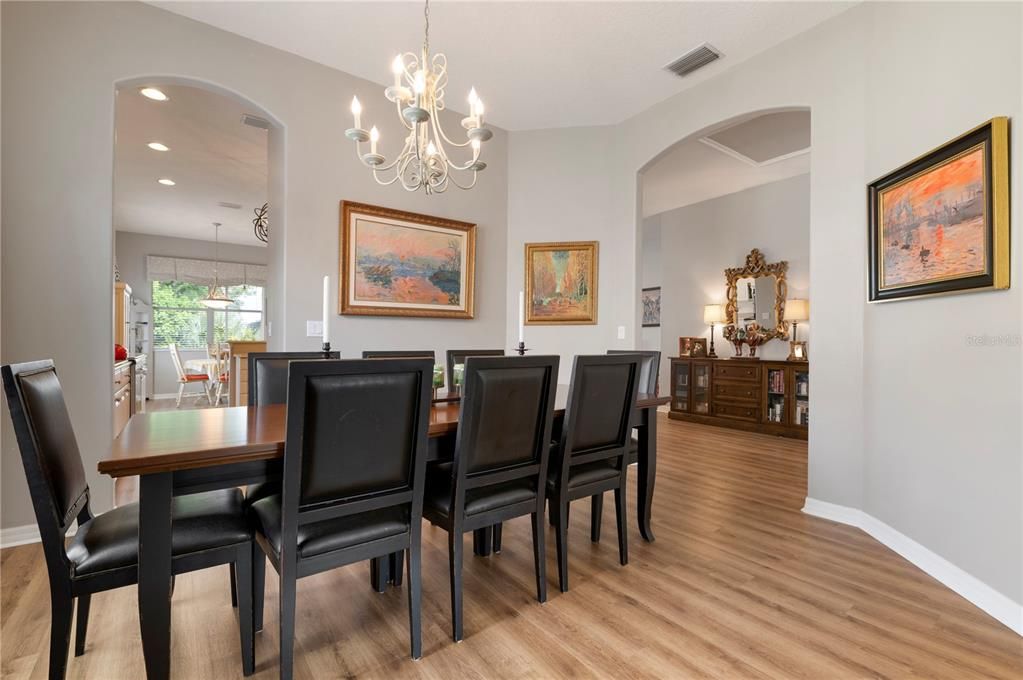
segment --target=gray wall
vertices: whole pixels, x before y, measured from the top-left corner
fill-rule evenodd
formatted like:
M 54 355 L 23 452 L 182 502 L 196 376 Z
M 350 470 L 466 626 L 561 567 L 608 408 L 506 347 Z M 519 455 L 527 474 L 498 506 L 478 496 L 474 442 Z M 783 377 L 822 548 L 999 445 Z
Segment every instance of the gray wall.
M 451 346 L 501 346 L 504 341 L 507 220 L 506 134 L 499 129 L 485 148 L 487 168 L 475 190 L 430 197 L 376 184 L 342 133 L 349 122 L 348 104 L 354 94 L 364 103 L 363 119 L 381 128 L 383 152 L 392 154 L 399 143 L 401 125 L 380 86 L 141 3 L 2 3 L 2 164 L 4 172 L 2 293 L 3 363 L 50 356 L 56 360 L 98 510 L 109 507 L 111 482 L 96 472 L 96 462 L 109 452 L 112 416 L 108 393 L 112 368 L 110 345 L 113 234 L 111 228 L 114 91 L 117 83 L 153 75 L 156 84 L 177 78 L 254 101 L 254 108 L 278 126 L 270 135 L 271 260 L 272 280 L 268 320 L 273 324 L 271 346 L 296 350 L 318 348 L 319 338 L 305 338 L 305 319 L 319 319 L 322 275 L 338 276 L 338 201 L 349 199 L 478 223 L 476 320 L 466 321 L 333 317 L 332 334 L 342 352 L 351 357 L 364 347 L 393 348 L 423 343 L 439 350 Z M 34 523 L 18 453 L 4 407 L 2 470 L 2 526 L 10 527 Z M 451 111 L 446 122 L 457 126 L 458 113 Z M 381 77 L 389 77 L 388 63 L 381 63 Z
M 753 111 L 808 106 L 812 114 L 809 234 L 814 409 L 809 438 L 809 495 L 816 499 L 864 510 L 953 563 L 1016 603 L 1023 602 L 1023 360 L 1019 340 L 986 347 L 969 343 L 973 335 L 1018 339 L 1023 331 L 1023 238 L 1019 238 L 1020 171 L 1012 177 L 1012 290 L 873 305 L 866 304 L 866 183 L 996 115 L 1023 118 L 1023 74 L 1019 36 L 1023 27 L 1023 7 L 1018 3 L 865 3 L 612 127 L 515 132 L 510 141 L 509 233 L 550 240 L 601 239 L 600 325 L 566 330 L 562 346 L 585 350 L 634 344 L 638 337 L 640 287 L 638 173 L 670 146 L 721 122 Z M 517 286 L 522 251 L 516 239 L 509 239 L 509 281 Z M 1022 134 L 1012 135 L 1011 165 L 1020 169 Z M 614 342 L 614 326 L 627 325 L 626 341 Z M 948 96 L 964 86 L 968 94 Z
M 147 305 L 151 303 L 151 288 L 146 269 L 146 256 L 153 255 L 186 258 L 211 259 L 214 246 L 214 242 L 122 231 L 116 231 L 114 253 L 121 277 L 132 289 L 132 297 L 144 301 Z M 178 387 L 176 370 L 166 349 L 150 351 L 147 386 L 150 396 L 176 394 Z M 218 246 L 221 261 L 254 264 L 268 264 L 268 248 L 261 246 L 252 246 L 228 243 L 223 243 Z M 184 351 L 180 352 L 183 360 L 205 357 L 206 351 Z M 152 311 L 147 306 L 146 310 L 152 322 Z M 188 393 L 198 392 L 195 388 L 189 388 Z
M 678 336 L 710 336 L 709 327 L 703 323 L 703 306 L 712 303 L 726 303 L 725 268 L 742 266 L 751 248 L 759 248 L 769 262 L 785 260 L 788 264 L 788 298 L 809 297 L 810 175 L 801 175 L 655 215 L 644 220 L 644 231 L 650 225 L 660 232 L 659 256 L 662 261 L 662 321 L 660 340 L 662 357 L 678 356 Z M 770 359 L 785 359 L 790 347 L 786 340 L 772 340 L 758 350 L 758 355 Z M 715 333 L 715 345 L 719 356 L 730 357 L 733 348 L 723 339 L 719 325 Z M 809 340 L 809 324 L 800 324 L 799 339 Z M 670 366 L 665 362 L 662 372 L 662 385 L 668 385 Z

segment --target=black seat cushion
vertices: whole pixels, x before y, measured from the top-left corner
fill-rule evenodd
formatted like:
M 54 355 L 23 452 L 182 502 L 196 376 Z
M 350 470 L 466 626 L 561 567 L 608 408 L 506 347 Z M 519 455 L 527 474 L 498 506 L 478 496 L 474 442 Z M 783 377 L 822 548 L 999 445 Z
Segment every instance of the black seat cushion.
M 526 478 L 504 483 L 466 490 L 465 515 L 469 516 L 536 499 L 535 483 Z M 434 512 L 445 517 L 450 516 L 451 494 L 451 463 L 432 465 L 428 467 L 426 488 L 424 500 L 424 514 Z
M 244 517 L 241 490 L 233 488 L 175 497 L 172 502 L 172 555 L 178 556 L 209 549 L 245 542 L 251 540 L 251 532 Z M 137 503 L 124 505 L 97 516 L 80 526 L 67 551 L 68 557 L 74 566 L 75 576 L 82 576 L 136 564 L 138 560 L 138 541 L 139 507 Z
M 403 507 L 392 507 L 298 526 L 297 541 L 298 557 L 306 558 L 376 540 L 387 538 L 409 532 L 410 526 L 407 509 Z M 264 497 L 250 505 L 256 522 L 256 529 L 265 536 L 276 553 L 280 555 L 282 519 L 281 494 Z
M 613 467 L 608 459 L 580 465 L 570 466 L 568 488 L 573 488 L 596 482 L 614 478 L 619 475 L 619 471 Z M 548 475 L 548 490 L 556 489 L 556 472 Z

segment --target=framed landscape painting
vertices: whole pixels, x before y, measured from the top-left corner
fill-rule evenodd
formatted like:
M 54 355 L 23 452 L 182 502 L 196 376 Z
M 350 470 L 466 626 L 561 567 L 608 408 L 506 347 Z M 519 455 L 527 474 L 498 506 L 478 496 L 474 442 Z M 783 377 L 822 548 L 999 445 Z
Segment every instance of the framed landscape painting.
M 434 217 L 342 200 L 340 223 L 339 303 L 340 314 L 471 319 L 474 314 L 473 304 L 476 224 Z
M 870 277 L 870 301 L 875 302 L 986 289 L 1004 289 L 1009 287 L 1009 193 L 1008 118 L 995 118 L 881 178 L 868 186 Z
M 651 287 L 649 288 L 643 288 L 641 292 L 642 316 L 642 327 L 659 327 L 661 314 L 661 287 Z
M 526 324 L 535 325 L 584 324 L 597 324 L 597 269 L 598 245 L 596 241 L 585 242 L 529 243 L 525 245 L 525 270 Z

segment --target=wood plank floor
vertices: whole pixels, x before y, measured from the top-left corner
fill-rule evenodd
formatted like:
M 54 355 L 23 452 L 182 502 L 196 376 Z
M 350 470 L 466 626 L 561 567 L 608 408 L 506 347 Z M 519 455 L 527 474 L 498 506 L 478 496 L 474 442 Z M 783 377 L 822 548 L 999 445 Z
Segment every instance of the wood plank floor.
M 506 525 L 502 555 L 474 559 L 468 546 L 465 573 L 465 641 L 456 645 L 450 641 L 446 533 L 428 525 L 424 530 L 423 660 L 408 659 L 406 592 L 392 589 L 381 596 L 370 591 L 367 566 L 359 565 L 301 580 L 298 589 L 296 678 L 380 677 L 468 678 L 645 677 L 684 678 L 1013 678 L 1023 677 L 1023 640 L 857 529 L 801 514 L 806 485 L 806 443 L 666 420 L 661 415 L 659 464 L 653 523 L 657 541 L 647 545 L 635 530 L 635 503 L 630 503 L 630 565 L 618 566 L 612 500 L 605 501 L 604 540 L 595 546 L 588 541 L 589 503 L 574 503 L 570 541 L 571 592 L 557 592 L 553 534 L 548 530 L 548 604 L 535 603 L 528 521 L 518 520 Z M 230 605 L 226 567 L 178 578 L 173 607 L 173 677 L 190 679 L 241 677 L 235 614 Z M 49 615 L 46 573 L 38 544 L 1 551 L 0 671 L 4 678 L 45 678 Z M 134 588 L 94 595 L 86 655 L 70 660 L 68 678 L 135 679 L 144 677 Z M 277 678 L 276 589 L 272 568 L 268 574 L 266 630 L 257 636 L 257 678 Z

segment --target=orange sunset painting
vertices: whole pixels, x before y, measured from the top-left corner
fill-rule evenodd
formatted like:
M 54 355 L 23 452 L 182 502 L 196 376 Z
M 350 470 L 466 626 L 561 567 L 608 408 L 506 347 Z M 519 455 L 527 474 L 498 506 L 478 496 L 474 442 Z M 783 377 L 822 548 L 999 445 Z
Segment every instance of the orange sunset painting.
M 881 264 L 880 288 L 884 289 L 977 275 L 985 272 L 987 252 L 986 233 L 986 198 L 984 194 L 985 148 L 982 144 L 969 149 L 941 164 L 879 193 Z

